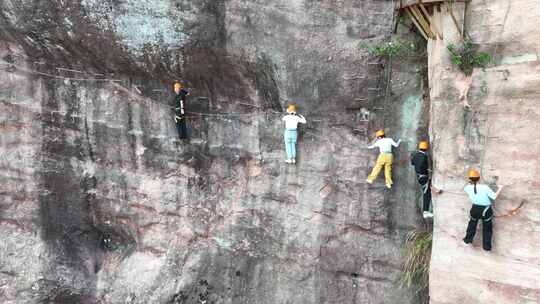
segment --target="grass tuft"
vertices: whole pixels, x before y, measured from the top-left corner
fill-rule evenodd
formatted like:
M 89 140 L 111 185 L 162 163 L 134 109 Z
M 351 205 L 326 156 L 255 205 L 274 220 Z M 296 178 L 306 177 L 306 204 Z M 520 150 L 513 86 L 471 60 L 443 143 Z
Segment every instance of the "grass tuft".
M 402 274 L 400 278 L 400 287 L 405 287 L 413 290 L 419 304 L 429 303 L 429 298 L 428 294 L 429 286 L 429 271 L 432 243 L 432 232 L 424 230 L 417 230 L 409 233 L 407 236 L 403 250 L 404 258 L 405 258 L 402 267 Z
M 359 48 L 365 49 L 370 55 L 374 56 L 390 58 L 391 57 L 404 57 L 412 55 L 416 51 L 417 47 L 413 42 L 393 40 L 393 41 L 378 43 L 380 44 L 370 44 L 363 42 L 359 43 Z

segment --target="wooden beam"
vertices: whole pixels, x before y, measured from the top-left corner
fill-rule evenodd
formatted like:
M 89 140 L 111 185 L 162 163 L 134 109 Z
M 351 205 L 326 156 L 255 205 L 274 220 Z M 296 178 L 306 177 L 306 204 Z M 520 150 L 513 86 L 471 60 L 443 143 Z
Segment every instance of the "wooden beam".
M 445 4 L 447 8 L 447 10 L 451 16 L 452 19 L 456 28 L 462 39 L 464 39 L 464 36 L 462 32 L 458 22 L 457 19 L 453 13 L 453 11 L 450 5 L 449 4 L 445 2 Z
M 402 15 L 402 11 L 400 9 L 398 12 L 397 10 L 396 16 L 396 20 L 394 21 L 393 28 L 393 33 L 396 34 L 397 32 L 397 31 L 399 24 L 400 19 Z
M 412 13 L 410 12 L 409 8 L 405 8 L 406 13 L 407 13 L 419 31 L 422 36 L 427 40 L 428 40 L 428 38 L 426 34 L 423 29 L 416 20 Z
M 417 4 L 417 0 L 400 0 L 400 8 L 405 8 Z M 448 0 L 423 0 L 422 2 L 427 5 L 429 4 L 433 4 L 442 3 Z M 456 2 L 460 2 L 462 3 L 470 1 L 471 0 L 453 0 Z
M 430 15 L 425 7 L 424 8 L 423 2 L 422 0 L 418 0 L 418 4 L 421 9 L 422 10 L 430 25 L 433 29 L 437 36 L 438 36 L 442 41 L 443 37 L 441 33 L 433 21 L 430 17 Z
M 421 12 L 418 8 L 417 6 L 412 6 L 408 8 L 411 10 L 411 11 L 416 17 L 418 21 L 422 26 L 429 37 L 430 38 L 436 39 L 436 37 L 433 33 L 430 28 L 429 22 L 426 20 Z

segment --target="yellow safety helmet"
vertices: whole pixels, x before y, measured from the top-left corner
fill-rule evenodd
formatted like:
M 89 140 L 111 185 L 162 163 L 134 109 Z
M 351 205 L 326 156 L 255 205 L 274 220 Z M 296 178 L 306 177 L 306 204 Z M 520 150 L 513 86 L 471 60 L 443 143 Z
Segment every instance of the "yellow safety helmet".
M 385 134 L 384 130 L 379 130 L 375 133 L 376 137 L 380 137 L 385 136 Z
M 429 147 L 429 143 L 426 141 L 421 141 L 418 146 L 419 149 L 422 150 L 427 150 Z
M 288 113 L 296 112 L 296 106 L 293 104 L 289 104 L 287 110 Z
M 471 178 L 480 178 L 480 173 L 478 171 L 474 169 L 470 169 L 468 172 L 468 177 Z
M 182 84 L 178 82 L 174 83 L 174 88 L 175 90 L 179 90 L 182 89 Z

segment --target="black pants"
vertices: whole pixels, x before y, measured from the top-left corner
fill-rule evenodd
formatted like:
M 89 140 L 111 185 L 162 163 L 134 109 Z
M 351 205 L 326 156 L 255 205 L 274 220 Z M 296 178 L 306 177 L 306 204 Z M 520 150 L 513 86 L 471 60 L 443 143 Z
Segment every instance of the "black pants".
M 465 243 L 472 243 L 476 232 L 478 222 L 481 218 L 483 227 L 483 234 L 482 238 L 483 242 L 483 249 L 488 251 L 491 250 L 492 230 L 492 224 L 493 212 L 490 206 L 485 206 L 473 205 L 470 211 L 470 220 L 468 225 L 465 238 L 463 239 Z
M 179 138 L 182 139 L 187 139 L 188 137 L 186 124 L 185 119 L 178 120 L 176 123 L 176 125 L 178 132 Z
M 427 175 L 417 175 L 418 179 L 418 183 L 420 184 L 423 198 L 423 211 L 429 211 L 432 199 L 431 188 L 431 181 Z

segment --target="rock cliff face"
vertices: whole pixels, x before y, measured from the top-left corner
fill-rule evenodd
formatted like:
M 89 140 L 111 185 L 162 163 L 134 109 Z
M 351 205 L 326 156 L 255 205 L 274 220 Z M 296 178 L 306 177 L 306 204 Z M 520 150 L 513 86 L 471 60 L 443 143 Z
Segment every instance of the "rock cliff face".
M 417 226 L 416 187 L 406 160 L 426 124 L 418 122 L 426 106 L 422 96 L 421 62 L 395 63 L 394 84 L 388 87 L 383 64 L 356 48 L 363 39 L 382 40 L 389 36 L 392 10 L 390 1 L 245 1 L 241 0 L 159 1 L 34 1 L 12 0 L 1 2 L 0 161 L 0 296 L 5 303 L 414 303 L 409 291 L 396 288 L 394 283 L 399 271 L 401 245 L 407 232 Z M 389 192 L 379 184 L 369 188 L 364 181 L 377 153 L 365 149 L 367 134 L 384 125 L 390 135 L 408 140 L 396 151 L 395 188 Z M 189 112 L 210 114 L 206 116 L 191 114 L 192 144 L 177 142 L 169 101 L 172 81 L 178 80 L 195 89 L 189 102 Z M 290 100 L 298 104 L 310 123 L 302 129 L 297 166 L 284 164 L 281 111 Z M 370 122 L 360 121 L 359 108 L 371 109 Z
M 470 79 L 466 78 L 451 64 L 446 46 L 450 43 L 459 43 L 459 36 L 450 15 L 444 11 L 435 13 L 436 24 L 444 33 L 444 40 L 431 41 L 428 48 L 431 103 L 431 133 L 434 147 L 435 169 L 435 184 L 449 191 L 435 200 L 435 220 L 433 252 L 430 275 L 430 287 L 431 303 L 540 303 L 539 226 L 540 207 L 538 203 L 539 191 L 537 177 L 539 170 L 539 138 L 536 132 L 539 123 L 537 102 L 540 77 L 538 66 L 539 32 L 537 19 L 540 13 L 537 1 L 472 1 L 466 6 L 455 5 L 454 12 L 461 23 L 465 15 L 466 30 L 474 41 L 480 45 L 480 50 L 490 53 L 495 61 L 484 71 L 476 69 Z M 495 205 L 497 217 L 494 222 L 493 250 L 488 254 L 481 249 L 481 233 L 477 235 L 475 243 L 470 247 L 463 244 L 470 203 L 462 191 L 465 184 L 464 174 L 470 166 L 480 169 L 484 182 L 493 187 L 507 185 Z

